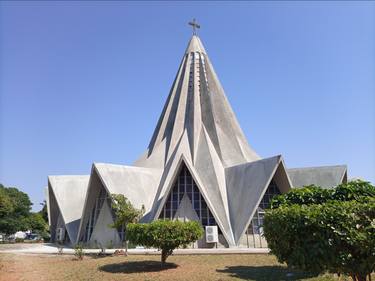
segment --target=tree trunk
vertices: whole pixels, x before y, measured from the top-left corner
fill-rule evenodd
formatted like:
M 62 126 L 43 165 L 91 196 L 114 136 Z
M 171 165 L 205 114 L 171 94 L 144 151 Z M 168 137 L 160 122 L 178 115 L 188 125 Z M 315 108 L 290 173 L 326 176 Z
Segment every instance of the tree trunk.
M 367 277 L 367 275 L 365 274 L 357 274 L 357 280 L 360 281 L 366 281 Z
M 366 274 L 354 273 L 350 275 L 353 280 L 354 281 L 365 281 L 367 280 L 367 276 Z
M 161 255 L 161 265 L 164 266 L 167 258 L 166 250 L 162 250 Z
M 164 266 L 169 255 L 170 256 L 172 254 L 173 250 L 162 249 L 161 256 L 161 265 Z

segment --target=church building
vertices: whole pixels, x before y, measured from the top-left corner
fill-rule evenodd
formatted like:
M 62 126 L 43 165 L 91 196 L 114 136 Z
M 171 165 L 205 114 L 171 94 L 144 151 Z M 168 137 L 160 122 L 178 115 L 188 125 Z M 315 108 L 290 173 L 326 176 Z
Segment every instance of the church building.
M 267 243 L 262 235 L 264 214 L 273 196 L 287 192 L 292 188 L 313 184 L 328 188 L 333 187 L 347 180 L 347 169 L 345 165 L 287 169 L 281 155 L 264 158 L 260 157 L 249 144 L 237 120 L 200 38 L 194 33 L 184 53 L 174 81 L 158 122 L 152 136 L 148 147 L 141 157 L 129 166 L 104 163 L 93 163 L 90 175 L 76 176 L 49 176 L 46 191 L 52 242 L 62 241 L 69 246 L 78 243 L 93 247 L 115 247 L 121 245 L 125 235 L 123 230 L 109 227 L 115 217 L 111 208 L 110 194 L 124 194 L 136 208 L 145 207 L 145 213 L 141 221 L 145 223 L 160 219 L 182 220 L 187 221 L 192 220 L 199 221 L 205 229 L 205 236 L 193 246 L 202 248 L 215 247 L 267 247 Z

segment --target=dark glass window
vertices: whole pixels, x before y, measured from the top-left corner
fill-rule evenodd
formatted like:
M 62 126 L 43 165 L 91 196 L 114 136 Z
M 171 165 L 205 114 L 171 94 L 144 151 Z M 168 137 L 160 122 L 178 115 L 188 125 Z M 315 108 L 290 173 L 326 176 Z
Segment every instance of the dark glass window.
M 101 189 L 99 195 L 96 199 L 93 207 L 87 222 L 86 227 L 85 235 L 84 236 L 83 241 L 89 241 L 98 218 L 103 205 L 106 200 L 108 200 L 110 207 L 110 201 L 108 197 L 107 192 L 103 189 Z
M 265 212 L 265 209 L 267 209 L 270 207 L 270 203 L 273 197 L 281 194 L 274 180 L 272 180 L 265 193 L 256 211 L 248 228 L 248 233 L 251 234 L 262 234 L 262 230 Z
M 191 201 L 192 205 L 198 216 L 202 225 L 202 226 L 213 225 L 217 225 L 216 221 L 208 207 L 196 184 L 187 167 L 183 164 L 181 168 L 177 179 L 167 198 L 167 200 L 160 214 L 159 219 L 173 219 L 176 213 L 182 199 L 185 193 Z M 221 232 L 220 227 L 218 230 L 220 234 Z

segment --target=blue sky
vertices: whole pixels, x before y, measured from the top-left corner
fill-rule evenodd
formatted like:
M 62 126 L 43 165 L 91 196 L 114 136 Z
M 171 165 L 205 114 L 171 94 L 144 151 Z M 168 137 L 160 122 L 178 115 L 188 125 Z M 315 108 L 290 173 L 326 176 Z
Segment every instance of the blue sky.
M 201 25 L 200 36 L 244 132 L 253 148 L 263 157 L 282 154 L 288 167 L 348 164 L 349 177 L 359 177 L 375 182 L 375 2 L 215 2 L 88 2 L 4 2 L 0 2 L 0 182 L 8 186 L 15 186 L 28 193 L 35 205 L 34 210 L 39 210 L 48 175 L 73 174 L 89 174 L 92 162 L 106 162 L 129 165 L 146 149 L 191 34 L 187 21 L 196 16 Z

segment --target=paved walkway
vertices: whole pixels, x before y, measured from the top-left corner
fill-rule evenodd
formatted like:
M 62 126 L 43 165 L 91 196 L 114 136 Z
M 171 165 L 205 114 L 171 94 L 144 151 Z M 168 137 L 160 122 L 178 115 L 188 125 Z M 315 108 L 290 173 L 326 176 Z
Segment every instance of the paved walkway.
M 0 253 L 12 253 L 35 254 L 58 254 L 59 252 L 57 245 L 46 243 L 34 244 L 18 243 L 16 244 L 0 244 Z M 173 254 L 178 255 L 215 254 L 265 254 L 269 253 L 269 248 L 213 248 L 211 249 L 178 249 L 173 252 Z M 129 249 L 128 252 L 131 255 L 159 255 L 160 251 L 153 249 L 135 248 L 137 249 Z M 102 251 L 99 249 L 84 249 L 85 254 L 97 254 Z M 65 254 L 74 254 L 74 249 L 70 248 L 63 248 L 62 253 Z M 107 254 L 113 254 L 116 249 L 106 249 L 105 252 Z

